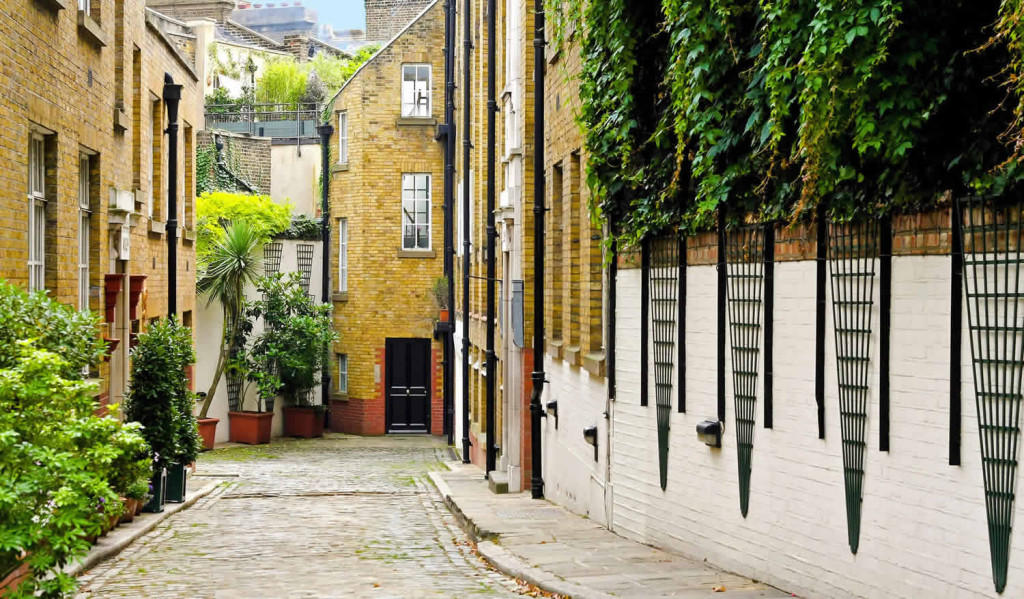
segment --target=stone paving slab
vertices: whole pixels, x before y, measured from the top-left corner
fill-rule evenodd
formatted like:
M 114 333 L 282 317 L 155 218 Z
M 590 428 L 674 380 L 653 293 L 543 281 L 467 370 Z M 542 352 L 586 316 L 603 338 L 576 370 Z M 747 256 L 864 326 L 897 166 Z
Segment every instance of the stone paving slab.
M 475 466 L 448 461 L 446 471 L 431 472 L 430 477 L 464 529 L 477 541 L 480 553 L 501 570 L 513 576 L 520 577 L 546 590 L 580 599 L 676 597 L 690 598 L 711 597 L 719 598 L 738 597 L 745 599 L 791 597 L 788 593 L 740 576 L 712 568 L 702 563 L 623 538 L 596 523 L 549 502 L 533 500 L 528 493 L 497 495 L 491 493 L 481 471 Z
M 367 439 L 331 434 L 323 439 L 303 441 L 281 440 L 263 447 L 234 447 L 203 454 L 198 461 L 198 476 L 223 483 L 189 510 L 173 515 L 114 558 L 81 575 L 79 599 L 250 599 L 363 597 L 380 598 L 518 597 L 536 590 L 493 569 L 479 556 L 427 478 L 427 473 L 442 466 L 438 458 L 449 459 L 447 449 L 432 437 Z

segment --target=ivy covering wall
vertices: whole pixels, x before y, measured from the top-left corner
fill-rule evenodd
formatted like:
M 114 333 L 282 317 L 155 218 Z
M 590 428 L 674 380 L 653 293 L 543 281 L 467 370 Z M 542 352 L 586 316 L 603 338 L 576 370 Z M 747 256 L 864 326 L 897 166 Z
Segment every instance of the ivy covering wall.
M 618 240 L 632 245 L 647 234 L 680 229 L 692 231 L 710 228 L 719 205 L 726 205 L 732 220 L 805 219 L 822 203 L 838 219 L 931 208 L 964 193 L 1004 196 L 1020 187 L 1024 104 L 1024 0 L 860 0 L 664 0 L 642 4 L 625 0 L 549 0 L 549 21 L 555 43 L 576 44 L 582 59 L 580 124 L 588 154 L 588 174 L 594 217 L 612 222 Z

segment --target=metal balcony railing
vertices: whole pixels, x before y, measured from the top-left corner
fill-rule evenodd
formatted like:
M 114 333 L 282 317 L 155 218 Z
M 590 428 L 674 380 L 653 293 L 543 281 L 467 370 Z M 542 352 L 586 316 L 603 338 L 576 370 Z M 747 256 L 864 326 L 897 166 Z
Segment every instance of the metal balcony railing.
M 322 110 L 322 103 L 300 103 L 296 104 L 284 103 L 257 103 L 249 105 L 230 104 L 210 105 L 205 106 L 206 129 L 246 133 L 262 137 L 295 139 L 318 139 L 317 128 Z

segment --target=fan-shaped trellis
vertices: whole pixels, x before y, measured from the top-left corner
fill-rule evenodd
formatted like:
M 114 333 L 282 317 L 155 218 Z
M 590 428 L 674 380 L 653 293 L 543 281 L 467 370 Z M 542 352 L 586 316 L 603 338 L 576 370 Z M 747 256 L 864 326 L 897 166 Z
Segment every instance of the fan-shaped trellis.
M 756 421 L 756 412 L 758 365 L 760 355 L 764 236 L 762 226 L 747 227 L 731 232 L 726 252 L 727 268 L 727 296 L 732 360 L 734 407 L 735 412 L 740 504 L 742 514 L 745 518 L 748 512 L 754 428 Z
M 854 554 L 858 551 L 866 446 L 866 433 L 870 392 L 869 380 L 871 329 L 876 257 L 878 253 L 878 228 L 875 220 L 862 223 L 831 223 L 829 227 L 829 261 L 831 269 L 832 294 L 840 416 L 849 546 Z
M 280 272 L 280 268 L 283 250 L 283 244 L 280 242 L 267 243 L 264 247 L 264 263 L 265 275 L 269 276 Z
M 657 420 L 659 450 L 660 482 L 663 490 L 667 487 L 668 445 L 672 399 L 676 327 L 676 318 L 678 313 L 677 298 L 679 270 L 679 241 L 673 236 L 654 240 L 651 244 L 650 277 L 650 289 L 653 336 Z
M 1020 429 L 1019 419 L 1022 394 L 1022 370 L 1024 366 L 1024 293 L 1021 286 L 1021 203 L 1000 204 L 974 199 L 959 202 L 964 224 L 960 231 L 964 253 L 963 274 L 971 347 L 991 559 L 995 589 L 1001 593 L 1006 583 L 1015 494 L 1015 480 Z
M 314 250 L 313 244 L 299 244 L 297 247 L 297 263 L 299 272 L 301 277 L 300 284 L 304 291 L 308 294 L 311 279 Z

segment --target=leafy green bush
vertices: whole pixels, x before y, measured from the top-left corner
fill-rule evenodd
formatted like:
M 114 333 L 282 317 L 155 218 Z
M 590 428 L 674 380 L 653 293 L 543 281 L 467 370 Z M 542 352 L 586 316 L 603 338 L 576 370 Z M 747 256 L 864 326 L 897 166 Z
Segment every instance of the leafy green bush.
M 154 466 L 159 469 L 174 463 L 192 463 L 199 451 L 198 425 L 193 414 L 194 397 L 188 389 L 185 367 L 195 360 L 190 329 L 178 324 L 175 318 L 155 322 L 147 332 L 140 334 L 138 346 L 132 350 L 131 388 L 126 400 L 126 415 L 129 420 L 140 423 L 144 428 L 143 433 L 152 448 Z
M 197 261 L 200 266 L 207 262 L 218 240 L 223 240 L 225 236 L 224 222 L 246 221 L 255 232 L 265 240 L 287 230 L 292 224 L 292 207 L 289 202 L 281 203 L 274 202 L 269 196 L 221 192 L 211 192 L 201 195 L 197 200 L 196 210 L 197 220 Z
M 290 227 L 273 237 L 277 239 L 305 240 L 307 241 L 320 240 L 322 237 L 322 219 L 303 214 L 293 216 Z
M 140 474 L 148 464 L 144 441 L 135 427 L 122 425 L 114 415 L 97 416 L 96 383 L 84 379 L 82 372 L 102 356 L 105 345 L 98 336 L 94 317 L 53 301 L 40 292 L 30 295 L 0 280 L 0 579 L 24 561 L 30 565 L 33 576 L 19 587 L 13 597 L 61 596 L 74 590 L 74 580 L 58 571 L 69 561 L 85 553 L 91 544 L 86 537 L 99 534 L 104 524 L 123 510 L 118 498 L 123 474 Z
M 338 338 L 332 327 L 331 306 L 315 302 L 300 285 L 301 275 L 297 273 L 281 273 L 260 279 L 257 286 L 262 298 L 246 303 L 246 316 L 250 323 L 262 318 L 264 330 L 254 337 L 245 350 L 246 367 L 250 381 L 256 384 L 264 401 L 271 399 L 282 391 L 293 404 L 303 403 L 306 391 L 320 383 L 320 375 L 327 362 L 328 346 Z M 251 324 L 245 331 L 247 337 L 252 331 Z
M 268 61 L 260 71 L 256 83 L 256 101 L 260 103 L 282 103 L 294 105 L 298 102 L 305 92 L 309 69 L 289 57 L 275 60 Z

